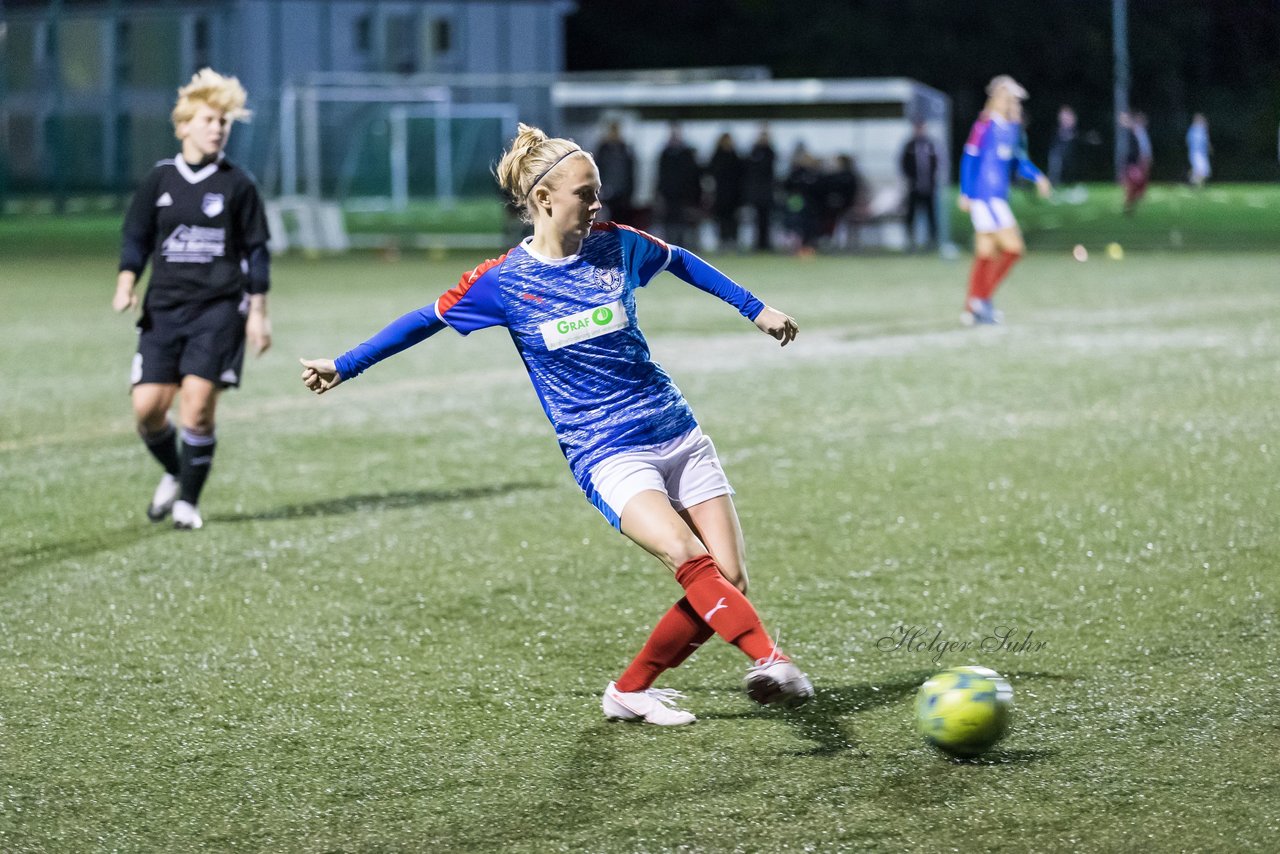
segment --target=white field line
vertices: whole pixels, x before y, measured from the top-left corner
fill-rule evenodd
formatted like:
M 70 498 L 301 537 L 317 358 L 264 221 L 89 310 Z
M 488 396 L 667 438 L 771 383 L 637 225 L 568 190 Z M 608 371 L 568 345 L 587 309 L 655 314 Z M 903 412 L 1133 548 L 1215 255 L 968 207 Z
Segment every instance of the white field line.
M 853 338 L 844 330 L 803 331 L 798 339 L 784 349 L 763 335 L 735 333 L 707 336 L 656 336 L 650 339 L 654 356 L 679 382 L 681 375 L 735 372 L 773 364 L 787 369 L 803 363 L 865 360 L 959 350 L 975 346 L 993 346 L 998 340 L 1012 346 L 1032 341 L 1038 347 L 1078 353 L 1144 352 L 1159 349 L 1202 349 L 1238 346 L 1241 342 L 1224 332 L 1189 329 L 1165 331 L 1100 325 L 1095 321 L 1086 332 L 1073 325 L 1049 332 L 1043 327 L 962 329 Z M 524 370 L 513 352 L 511 367 L 380 383 L 364 380 L 328 393 L 355 409 L 364 409 L 380 401 L 416 395 L 477 390 L 527 382 Z M 268 416 L 298 414 L 315 419 L 321 413 L 311 395 L 299 387 L 297 394 L 238 407 L 234 402 L 219 414 L 219 422 L 254 422 Z M 92 430 L 0 441 L 0 452 L 19 452 L 72 442 L 103 439 L 133 433 L 133 421 L 122 416 Z

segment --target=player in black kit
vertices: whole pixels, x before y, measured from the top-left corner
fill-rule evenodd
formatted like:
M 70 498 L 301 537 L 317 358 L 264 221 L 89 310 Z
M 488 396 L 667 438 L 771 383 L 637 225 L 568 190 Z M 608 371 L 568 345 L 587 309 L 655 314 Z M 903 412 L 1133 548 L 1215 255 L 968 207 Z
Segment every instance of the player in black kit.
M 140 437 L 165 471 L 146 513 L 155 522 L 172 514 L 175 528 L 196 529 L 204 524 L 197 505 L 216 449 L 215 410 L 220 390 L 239 385 L 246 342 L 258 356 L 270 348 L 271 334 L 266 295 L 269 287 L 268 232 L 262 200 L 252 177 L 223 157 L 233 121 L 247 119 L 245 91 L 238 80 L 204 68 L 181 90 L 171 116 L 182 151 L 172 159 L 159 162 L 145 178 L 132 201 L 124 223 L 121 259 L 113 308 L 121 313 L 137 307 L 136 283 L 149 258 L 154 255 L 151 277 L 145 295 L 131 377 L 133 407 Z M 167 415 L 176 396 L 179 400 L 179 432 Z

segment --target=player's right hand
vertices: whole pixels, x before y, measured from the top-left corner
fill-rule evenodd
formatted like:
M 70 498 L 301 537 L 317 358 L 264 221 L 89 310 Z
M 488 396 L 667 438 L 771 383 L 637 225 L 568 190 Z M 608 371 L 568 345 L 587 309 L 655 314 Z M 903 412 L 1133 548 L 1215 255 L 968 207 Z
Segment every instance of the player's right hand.
M 122 313 L 136 308 L 138 304 L 138 298 L 131 288 L 127 290 L 121 289 L 117 289 L 112 301 L 113 310 L 119 313 Z
M 301 375 L 305 387 L 318 394 L 322 394 L 341 383 L 343 379 L 337 370 L 334 361 L 329 359 L 300 359 L 300 363 L 305 367 Z
M 122 271 L 118 274 L 116 290 L 112 302 L 113 310 L 122 313 L 136 308 L 138 304 L 138 298 L 135 292 L 136 276 L 132 271 Z
M 970 198 L 962 195 L 958 197 L 957 202 L 959 209 L 963 212 L 969 212 L 970 208 Z

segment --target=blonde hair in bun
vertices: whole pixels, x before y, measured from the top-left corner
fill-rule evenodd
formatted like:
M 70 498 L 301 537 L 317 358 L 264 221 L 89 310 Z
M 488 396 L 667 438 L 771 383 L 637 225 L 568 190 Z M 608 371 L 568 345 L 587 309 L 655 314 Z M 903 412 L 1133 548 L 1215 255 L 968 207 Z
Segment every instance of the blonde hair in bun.
M 532 221 L 528 206 L 528 198 L 534 187 L 543 182 L 554 189 L 554 182 L 545 180 L 562 161 L 573 155 L 580 154 L 590 157 L 591 155 L 570 139 L 550 137 L 539 128 L 520 123 L 517 128 L 517 133 L 510 146 L 503 154 L 494 171 L 500 187 L 506 192 L 519 212 L 521 220 L 527 223 Z

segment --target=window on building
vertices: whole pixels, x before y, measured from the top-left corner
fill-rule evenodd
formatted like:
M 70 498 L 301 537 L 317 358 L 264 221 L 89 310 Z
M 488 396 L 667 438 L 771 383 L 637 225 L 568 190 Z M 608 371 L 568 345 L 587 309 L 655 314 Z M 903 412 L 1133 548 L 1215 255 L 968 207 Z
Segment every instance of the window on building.
M 419 71 L 419 51 L 416 37 L 417 25 L 416 15 L 411 14 L 392 14 L 385 19 L 385 53 L 383 59 L 384 70 L 405 74 L 411 74 Z
M 58 60 L 63 84 L 69 93 L 89 93 L 103 90 L 104 82 L 101 78 L 103 63 L 103 53 L 102 22 L 95 18 L 69 18 L 58 22 Z
M 133 30 L 130 21 L 121 19 L 117 22 L 114 60 L 115 66 L 113 70 L 115 84 L 124 85 L 131 79 L 132 75 L 130 46 L 133 39 Z
M 368 54 L 372 49 L 372 22 L 368 14 L 360 17 L 355 21 L 353 34 L 354 50 L 363 54 Z
M 9 22 L 6 29 L 6 44 L 9 61 L 4 64 L 6 72 L 6 82 L 8 90 L 25 90 L 36 85 L 38 74 L 42 59 L 41 39 L 38 24 L 23 22 Z
M 193 56 L 195 67 L 199 69 L 213 65 L 211 26 L 208 18 L 202 16 L 196 18 L 193 25 L 192 37 L 193 41 Z
M 430 25 L 430 41 L 432 48 L 431 53 L 435 56 L 442 56 L 450 52 L 452 35 L 450 21 L 446 19 L 434 19 Z
M 182 45 L 180 21 L 176 18 L 137 18 L 132 22 L 125 60 L 129 69 L 128 85 L 172 89 L 173 81 L 184 77 L 182 65 Z

